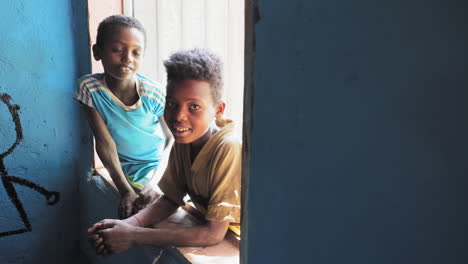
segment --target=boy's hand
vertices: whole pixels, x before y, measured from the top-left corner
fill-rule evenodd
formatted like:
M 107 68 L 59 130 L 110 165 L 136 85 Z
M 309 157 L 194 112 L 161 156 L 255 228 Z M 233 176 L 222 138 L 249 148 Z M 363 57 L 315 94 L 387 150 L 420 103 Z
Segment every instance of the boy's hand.
M 136 244 L 134 236 L 135 232 L 135 227 L 122 220 L 111 219 L 107 219 L 99 222 L 99 226 L 95 229 L 97 234 L 98 238 L 95 242 L 99 241 L 102 243 L 95 248 L 98 255 L 102 255 L 117 254 L 123 252 L 132 247 Z
M 96 232 L 104 227 L 102 225 L 104 220 L 94 224 L 93 226 L 88 229 L 88 241 L 95 250 L 98 255 L 108 255 L 108 251 L 105 248 L 103 243 L 104 239 L 99 235 Z
M 122 219 L 126 218 L 133 214 L 135 208 L 134 207 L 135 200 L 139 197 L 138 196 L 133 190 L 122 195 L 119 206 L 118 211 L 119 218 Z
M 139 196 L 135 201 L 134 206 L 137 210 L 138 211 L 143 209 L 149 204 L 161 196 L 161 194 L 153 187 L 148 184 L 144 188 L 139 194 Z

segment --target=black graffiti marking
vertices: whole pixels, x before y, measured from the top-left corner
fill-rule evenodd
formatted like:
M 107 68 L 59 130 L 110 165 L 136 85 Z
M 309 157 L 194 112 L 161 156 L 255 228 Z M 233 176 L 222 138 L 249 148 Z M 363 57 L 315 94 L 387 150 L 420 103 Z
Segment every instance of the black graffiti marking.
M 41 194 L 46 198 L 48 205 L 53 205 L 59 202 L 60 196 L 59 192 L 53 192 L 49 191 L 37 184 L 22 178 L 9 175 L 4 163 L 3 159 L 10 154 L 17 146 L 23 138 L 22 129 L 18 112 L 20 108 L 19 106 L 10 103 L 11 97 L 7 94 L 0 94 L 0 101 L 4 103 L 8 108 L 15 125 L 16 139 L 13 145 L 5 152 L 0 155 L 0 178 L 8 196 L 18 212 L 24 225 L 24 228 L 4 232 L 0 232 L 0 237 L 24 233 L 32 231 L 32 226 L 21 202 L 18 197 L 14 184 L 16 184 L 27 187 Z
M 20 121 L 18 112 L 17 111 L 21 108 L 17 105 L 13 105 L 10 103 L 11 97 L 7 94 L 0 94 L 0 100 L 7 106 L 12 117 L 14 124 L 15 122 L 16 139 L 14 143 L 5 153 L 1 154 L 0 155 L 0 160 L 3 161 L 3 157 L 4 158 L 10 154 L 23 138 L 22 129 Z

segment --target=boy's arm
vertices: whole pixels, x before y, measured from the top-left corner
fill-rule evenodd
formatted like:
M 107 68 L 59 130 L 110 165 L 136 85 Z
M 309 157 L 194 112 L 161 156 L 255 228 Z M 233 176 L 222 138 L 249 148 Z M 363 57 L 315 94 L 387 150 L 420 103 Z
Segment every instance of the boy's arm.
M 140 246 L 146 245 L 163 246 L 190 247 L 203 247 L 215 245 L 223 240 L 229 225 L 228 221 L 219 222 L 209 221 L 201 226 L 187 227 L 181 227 L 159 228 L 154 229 L 144 228 L 136 228 L 134 232 L 134 241 L 135 245 Z
M 85 113 L 94 135 L 96 143 L 96 151 L 103 164 L 108 171 L 122 198 L 119 207 L 119 217 L 125 218 L 131 215 L 134 201 L 138 196 L 127 181 L 121 167 L 117 152 L 115 143 L 106 126 L 104 121 L 99 113 L 96 109 L 87 106 L 83 106 Z
M 160 162 L 156 171 L 156 172 L 140 193 L 138 198 L 135 202 L 135 206 L 139 209 L 143 209 L 145 206 L 153 201 L 161 195 L 159 188 L 155 188 L 159 182 L 163 175 L 168 162 L 171 149 L 174 143 L 174 138 L 171 133 L 163 117 L 164 116 L 159 116 L 159 121 L 164 134 L 165 134 L 166 142 L 163 150 L 161 156 Z
M 175 212 L 180 206 L 173 202 L 164 195 L 162 197 L 156 200 L 156 201 L 133 216 L 124 220 L 131 225 L 143 227 L 153 225 L 165 219 Z
M 165 219 L 177 209 L 178 205 L 169 200 L 167 197 L 163 196 L 155 202 L 135 215 L 124 220 L 104 220 L 96 224 L 87 231 L 92 237 L 91 242 L 99 254 L 118 254 L 132 247 L 143 245 L 166 246 L 207 246 L 214 245 L 222 241 L 227 231 L 229 223 L 228 221 L 219 222 L 217 221 L 209 221 L 203 225 L 192 227 L 186 227 L 148 228 L 141 227 L 154 224 Z M 99 235 L 92 235 L 97 233 Z
M 201 226 L 187 227 L 147 228 L 134 226 L 123 220 L 103 220 L 95 230 L 98 235 L 92 235 L 90 242 L 94 247 L 98 255 L 119 254 L 133 247 L 145 245 L 158 246 L 195 247 L 203 247 L 215 245 L 222 241 L 228 229 L 229 222 L 218 222 L 210 221 Z
M 209 221 L 203 225 L 192 227 L 184 227 L 152 228 L 141 228 L 140 226 L 146 226 L 155 224 L 165 219 L 173 213 L 179 206 L 165 196 L 163 196 L 153 204 L 141 211 L 134 217 L 128 218 L 128 223 L 138 227 L 134 229 L 132 236 L 128 236 L 133 238 L 132 244 L 135 246 L 147 245 L 162 246 L 178 246 L 182 247 L 193 246 L 208 246 L 216 244 L 222 241 L 225 235 L 229 225 L 229 221 Z
M 96 223 L 88 229 L 88 239 L 99 255 L 106 255 L 110 253 L 117 254 L 126 250 L 136 245 L 135 236 L 135 229 L 155 224 L 165 219 L 177 210 L 177 208 L 180 206 L 170 200 L 164 195 L 149 206 L 142 210 L 138 213 L 124 220 L 106 219 Z M 145 230 L 150 230 L 150 228 L 142 228 Z

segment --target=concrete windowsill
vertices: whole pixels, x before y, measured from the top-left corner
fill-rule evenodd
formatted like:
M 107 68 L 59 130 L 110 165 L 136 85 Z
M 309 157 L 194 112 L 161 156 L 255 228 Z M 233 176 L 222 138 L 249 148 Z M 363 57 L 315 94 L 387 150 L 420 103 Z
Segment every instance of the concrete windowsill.
M 239 245 L 228 231 L 228 234 L 222 242 L 214 246 L 204 247 L 170 247 L 164 248 L 168 253 L 180 263 L 205 264 L 239 264 Z M 176 226 L 184 226 L 186 227 L 199 225 L 200 221 L 196 217 L 188 212 L 196 209 L 190 209 L 190 205 L 186 205 L 185 207 L 181 207 L 172 215 L 165 220 L 155 225 L 156 228 Z M 118 194 L 117 188 L 116 187 L 109 175 L 105 169 L 98 169 L 95 177 L 100 177 Z

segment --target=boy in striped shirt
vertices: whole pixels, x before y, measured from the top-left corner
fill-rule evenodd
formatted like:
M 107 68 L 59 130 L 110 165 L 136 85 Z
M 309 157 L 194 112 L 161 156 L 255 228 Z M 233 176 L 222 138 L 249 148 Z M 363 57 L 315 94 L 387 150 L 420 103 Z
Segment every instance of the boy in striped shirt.
M 115 184 L 121 196 L 118 211 L 119 218 L 126 218 L 140 209 L 159 196 L 156 185 L 158 180 L 155 176 L 157 167 L 160 163 L 162 151 L 166 142 L 162 130 L 162 116 L 164 111 L 166 90 L 146 77 L 137 73 L 143 58 L 146 34 L 142 25 L 135 18 L 121 15 L 114 15 L 103 20 L 98 27 L 97 41 L 93 48 L 93 54 L 95 59 L 102 62 L 104 73 L 84 75 L 79 81 L 79 86 L 75 98 L 81 102 L 94 135 L 96 144 L 96 151 Z

